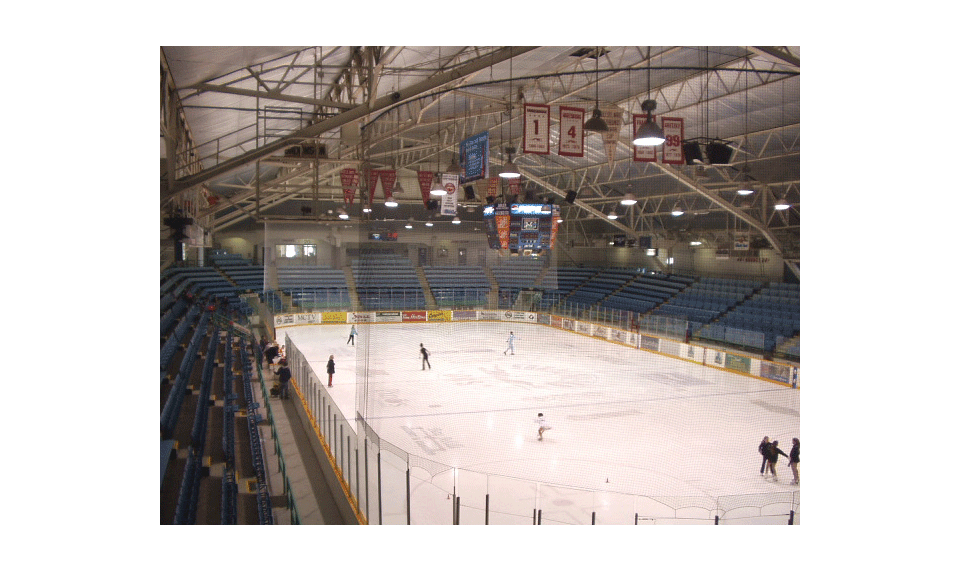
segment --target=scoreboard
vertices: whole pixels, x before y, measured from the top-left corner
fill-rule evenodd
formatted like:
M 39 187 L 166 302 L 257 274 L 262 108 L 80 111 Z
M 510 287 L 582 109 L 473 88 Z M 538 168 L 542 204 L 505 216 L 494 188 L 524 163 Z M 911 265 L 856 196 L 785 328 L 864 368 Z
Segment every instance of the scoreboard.
M 508 250 L 512 254 L 523 256 L 534 256 L 553 248 L 557 233 L 559 220 L 559 207 L 552 204 L 515 204 L 487 205 L 484 210 L 484 221 L 489 248 L 500 250 Z

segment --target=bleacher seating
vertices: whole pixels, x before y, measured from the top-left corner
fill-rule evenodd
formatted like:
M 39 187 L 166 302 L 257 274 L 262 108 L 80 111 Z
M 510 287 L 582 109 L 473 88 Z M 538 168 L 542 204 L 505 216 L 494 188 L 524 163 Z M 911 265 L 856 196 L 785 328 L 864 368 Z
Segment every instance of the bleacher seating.
M 540 305 L 541 309 L 548 309 L 564 301 L 571 292 L 583 284 L 589 279 L 599 273 L 602 269 L 595 267 L 558 267 L 547 272 L 555 274 L 555 287 L 549 287 L 544 283 L 544 293 Z
M 491 287 L 488 279 L 482 268 L 478 266 L 433 266 L 422 268 L 437 306 L 441 308 L 454 307 L 473 307 L 486 305 Z
M 293 266 L 277 268 L 278 284 L 278 289 L 290 295 L 294 305 L 301 310 L 346 309 L 351 305 L 348 284 L 343 270 L 331 268 L 327 266 Z
M 625 284 L 635 277 L 635 270 L 608 268 L 602 270 L 587 280 L 568 296 L 566 301 L 576 305 L 589 307 L 597 303 L 619 289 Z
M 723 341 L 769 352 L 774 350 L 779 339 L 789 338 L 799 333 L 800 327 L 800 294 L 798 285 L 778 283 L 770 283 L 719 318 L 717 325 L 723 328 L 712 328 L 700 336 L 718 336 L 722 331 Z M 744 336 L 741 331 L 760 333 L 759 337 L 752 334 Z
M 351 268 L 356 286 L 357 295 L 361 306 L 368 310 L 415 309 L 426 309 L 426 300 L 421 283 L 412 262 L 406 257 L 390 254 L 365 254 L 359 259 L 351 261 Z
M 692 279 L 673 275 L 640 273 L 636 274 L 619 289 L 601 302 L 601 306 L 643 314 L 648 312 L 668 299 L 674 296 L 688 285 Z

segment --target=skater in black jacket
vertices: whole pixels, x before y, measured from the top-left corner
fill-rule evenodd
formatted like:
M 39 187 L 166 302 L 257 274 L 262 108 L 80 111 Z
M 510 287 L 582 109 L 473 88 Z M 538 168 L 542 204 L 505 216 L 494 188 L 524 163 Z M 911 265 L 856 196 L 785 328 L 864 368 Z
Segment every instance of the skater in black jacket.
M 800 443 L 798 438 L 793 438 L 792 442 L 793 446 L 789 455 L 790 461 L 788 465 L 792 470 L 794 477 L 794 481 L 790 484 L 799 485 L 799 457 Z
M 765 472 L 767 462 L 765 450 L 767 445 L 769 444 L 769 437 L 765 436 L 762 440 L 758 448 L 758 452 L 761 454 L 762 458 L 761 471 L 762 476 Z
M 771 444 L 770 442 L 765 449 L 765 455 L 768 467 L 775 483 L 779 480 L 775 469 L 777 461 L 780 455 L 787 457 L 789 456 L 778 448 L 778 441 L 774 440 Z

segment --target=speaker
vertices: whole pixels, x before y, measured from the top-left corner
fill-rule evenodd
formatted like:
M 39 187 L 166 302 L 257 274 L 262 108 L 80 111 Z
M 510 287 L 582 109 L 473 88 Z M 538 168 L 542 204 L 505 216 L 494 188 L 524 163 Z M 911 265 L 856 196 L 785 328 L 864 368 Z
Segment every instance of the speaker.
M 571 204 L 573 204 L 578 194 L 574 191 L 568 191 L 565 198 L 565 201 Z
M 703 164 L 703 159 L 699 143 L 695 142 L 682 143 L 682 150 L 686 164 L 688 165 Z
M 464 185 L 465 200 L 472 201 L 476 199 L 475 193 L 474 189 L 472 185 Z
M 729 164 L 733 151 L 728 145 L 720 142 L 712 142 L 707 144 L 707 156 L 711 165 L 725 165 Z
M 432 199 L 428 201 L 427 206 L 427 210 L 432 211 L 437 209 L 439 205 L 438 201 L 436 199 Z

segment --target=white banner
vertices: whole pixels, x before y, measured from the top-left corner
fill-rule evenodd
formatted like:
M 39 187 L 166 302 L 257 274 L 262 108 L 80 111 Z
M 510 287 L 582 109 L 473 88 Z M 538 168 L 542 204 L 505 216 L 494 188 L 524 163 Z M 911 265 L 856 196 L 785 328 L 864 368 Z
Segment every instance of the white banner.
M 523 121 L 524 125 L 523 136 L 523 152 L 535 154 L 549 154 L 549 137 L 550 115 L 550 106 L 539 104 L 525 104 Z
M 562 156 L 583 157 L 584 151 L 584 138 L 583 125 L 585 113 L 585 109 L 572 107 L 560 106 L 559 110 L 560 114 L 558 146 L 558 154 Z
M 662 146 L 662 163 L 666 164 L 681 165 L 685 164 L 682 147 L 682 143 L 684 135 L 684 123 L 682 118 L 671 118 L 663 117 L 661 120 L 665 137 L 665 141 Z
M 748 234 L 737 234 L 734 238 L 734 250 L 749 250 L 750 246 L 750 238 Z
M 441 181 L 446 194 L 442 196 L 440 215 L 456 216 L 457 202 L 457 197 L 459 189 L 459 175 L 444 173 L 441 177 Z

